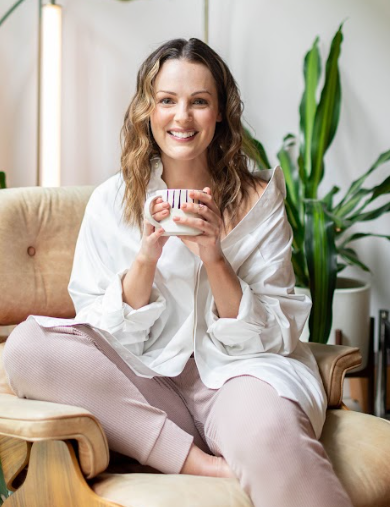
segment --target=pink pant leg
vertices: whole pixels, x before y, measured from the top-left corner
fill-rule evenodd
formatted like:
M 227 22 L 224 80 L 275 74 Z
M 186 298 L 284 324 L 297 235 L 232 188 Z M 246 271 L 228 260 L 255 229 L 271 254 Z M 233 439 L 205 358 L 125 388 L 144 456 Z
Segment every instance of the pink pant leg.
M 95 332 L 88 327 L 76 328 L 42 328 L 33 320 L 28 320 L 17 327 L 7 340 L 4 351 L 4 365 L 13 389 L 19 397 L 48 401 L 79 406 L 88 410 L 98 418 L 105 430 L 109 445 L 112 450 L 125 454 L 165 473 L 179 473 L 187 456 L 195 435 L 195 443 L 207 451 L 207 447 L 201 439 L 193 423 L 192 418 L 178 394 L 169 384 L 170 379 L 159 378 L 147 379 L 136 376 L 108 345 L 104 352 L 94 344 Z
M 352 503 L 336 475 L 322 445 L 316 438 L 310 422 L 298 404 L 279 396 L 274 388 L 259 379 L 249 376 L 240 376 L 228 381 L 213 398 L 205 425 L 205 433 L 210 449 L 225 458 L 256 507 L 352 507 Z

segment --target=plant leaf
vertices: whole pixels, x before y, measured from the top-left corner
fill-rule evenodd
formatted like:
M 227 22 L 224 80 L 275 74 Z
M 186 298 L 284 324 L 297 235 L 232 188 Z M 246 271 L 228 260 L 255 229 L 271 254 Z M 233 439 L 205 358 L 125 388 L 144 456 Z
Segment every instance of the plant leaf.
M 378 159 L 375 162 L 369 169 L 366 173 L 365 173 L 359 178 L 353 182 L 342 200 L 335 209 L 334 212 L 338 214 L 338 209 L 342 207 L 347 200 L 352 196 L 353 196 L 357 193 L 364 183 L 366 179 L 376 168 L 390 160 L 390 150 L 389 150 L 379 155 Z
M 341 244 L 340 243 L 340 248 L 342 248 L 352 242 L 362 238 L 364 237 L 368 237 L 372 236 L 373 237 L 384 238 L 388 240 L 390 240 L 390 235 L 377 234 L 373 233 L 355 233 L 343 240 Z
M 365 271 L 370 272 L 370 269 L 359 259 L 357 254 L 356 251 L 350 248 L 339 248 L 338 251 L 339 255 L 350 265 L 356 265 Z
M 292 261 L 294 272 L 296 279 L 296 285 L 302 287 L 309 287 L 309 276 L 307 268 L 307 264 L 304 252 L 303 250 L 298 250 L 293 248 L 292 257 Z
M 372 193 L 372 197 L 370 198 L 370 202 L 371 202 L 380 196 L 385 194 L 390 193 L 390 176 L 388 176 L 382 183 L 376 186 L 371 189 Z
M 24 0 L 19 0 L 15 2 L 1 18 L 0 21 L 0 27 L 12 13 Z
M 314 341 L 324 343 L 328 341 L 330 331 L 332 323 L 332 306 L 334 291 L 336 286 L 337 268 L 337 255 L 335 242 L 334 225 L 332 220 L 325 211 L 325 206 L 323 202 L 316 200 L 305 200 L 305 248 L 310 281 L 310 288 L 313 304 L 309 321 L 310 337 L 310 341 Z
M 328 209 L 332 209 L 333 198 L 335 194 L 339 192 L 340 190 L 340 188 L 336 186 L 333 186 L 331 190 L 326 195 L 322 200 Z
M 6 188 L 6 176 L 4 172 L 0 171 L 0 189 L 5 188 Z
M 289 196 L 295 208 L 298 209 L 299 204 L 300 200 L 300 195 L 299 178 L 298 169 L 289 152 L 288 148 L 295 145 L 295 137 L 289 134 L 283 139 L 283 143 L 282 147 L 277 154 L 281 166 L 283 170 L 285 180 L 287 189 L 287 196 Z
M 363 189 L 361 188 L 346 202 L 342 206 L 338 205 L 333 211 L 334 214 L 340 218 L 345 216 L 352 212 L 360 202 L 362 198 L 368 195 L 371 191 L 368 189 Z
M 347 264 L 339 262 L 337 264 L 337 273 L 339 273 L 347 267 Z
M 253 137 L 248 129 L 244 128 L 243 143 L 244 152 L 251 158 L 255 161 L 257 165 L 260 170 L 269 169 L 271 166 L 265 150 L 261 142 Z
M 369 221 L 377 218 L 386 213 L 390 211 L 390 203 L 388 203 L 376 209 L 367 212 L 365 213 L 357 213 L 354 215 L 348 218 L 348 221 L 349 219 L 351 225 L 357 222 L 362 221 Z
M 302 166 L 307 179 L 311 172 L 311 149 L 314 121 L 317 107 L 316 98 L 316 92 L 321 72 L 321 60 L 318 48 L 318 43 L 319 39 L 317 36 L 312 47 L 305 56 L 303 74 L 304 72 L 305 88 L 302 97 L 299 110 L 300 112 L 300 124 L 301 138 L 300 155 L 302 159 Z
M 320 101 L 317 108 L 314 123 L 311 151 L 312 166 L 307 188 L 307 192 L 306 197 L 313 198 L 317 197 L 318 186 L 322 179 L 324 170 L 324 156 L 334 137 L 338 124 L 340 111 L 341 95 L 341 89 L 338 65 L 338 60 L 340 53 L 343 38 L 342 31 L 342 24 L 333 39 L 326 66 L 325 82 L 322 91 Z

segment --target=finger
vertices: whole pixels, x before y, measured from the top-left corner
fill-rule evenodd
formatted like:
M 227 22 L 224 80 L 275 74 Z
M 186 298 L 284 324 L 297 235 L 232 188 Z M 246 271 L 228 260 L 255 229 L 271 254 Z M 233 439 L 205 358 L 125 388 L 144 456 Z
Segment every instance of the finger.
M 163 219 L 168 217 L 170 213 L 170 211 L 165 209 L 157 213 L 152 214 L 152 216 L 155 220 L 159 222 L 160 221 Z
M 217 206 L 211 195 L 211 193 L 209 194 L 205 192 L 197 190 L 190 190 L 189 192 L 189 196 L 196 201 L 197 200 L 204 204 L 211 209 L 217 214 L 219 214 L 219 211 Z
M 144 222 L 144 230 L 143 228 L 144 235 L 149 236 L 154 232 L 154 227 L 145 217 Z
M 202 232 L 204 234 L 210 236 L 217 236 L 219 233 L 219 229 L 215 225 L 210 223 L 206 221 L 201 218 L 195 218 L 184 216 L 185 217 L 178 216 L 174 216 L 173 219 L 175 222 L 195 228 Z
M 152 236 L 157 240 L 162 237 L 165 232 L 165 229 L 162 227 L 158 227 L 160 228 L 156 228 L 156 229 Z
M 150 243 L 154 243 L 158 241 L 163 235 L 165 231 L 166 230 L 162 227 L 156 227 L 154 231 L 149 235 L 148 240 Z
M 220 212 L 216 213 L 211 209 L 207 206 L 203 204 L 188 203 L 184 203 L 181 207 L 182 211 L 194 213 L 199 215 L 205 220 L 216 225 L 216 226 L 221 227 L 222 221 L 219 213 Z
M 151 214 L 153 215 L 155 213 L 160 212 L 164 210 L 169 210 L 171 206 L 170 205 L 168 202 L 164 201 L 161 200 L 161 201 L 157 203 L 152 205 L 152 207 Z

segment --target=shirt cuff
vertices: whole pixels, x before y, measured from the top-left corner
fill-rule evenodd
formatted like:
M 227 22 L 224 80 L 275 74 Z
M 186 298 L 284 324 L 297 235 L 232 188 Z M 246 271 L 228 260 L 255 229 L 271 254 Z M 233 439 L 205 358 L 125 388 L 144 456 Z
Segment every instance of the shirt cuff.
M 153 285 L 149 304 L 148 304 L 136 310 L 123 301 L 123 293 L 122 280 L 128 270 L 117 274 L 107 288 L 102 302 L 103 318 L 103 327 L 123 342 L 130 343 L 135 343 L 145 341 L 148 337 L 150 329 L 166 308 L 166 301 L 155 285 Z
M 244 281 L 239 279 L 242 291 L 242 297 L 240 303 L 238 314 L 236 318 L 219 318 L 217 312 L 216 306 L 214 301 L 207 318 L 208 332 L 211 336 L 227 346 L 235 347 L 255 337 L 256 343 L 257 352 L 264 352 L 264 347 L 260 339 L 260 333 L 262 329 L 267 321 L 267 312 L 262 306 L 255 302 L 255 297 L 249 285 Z

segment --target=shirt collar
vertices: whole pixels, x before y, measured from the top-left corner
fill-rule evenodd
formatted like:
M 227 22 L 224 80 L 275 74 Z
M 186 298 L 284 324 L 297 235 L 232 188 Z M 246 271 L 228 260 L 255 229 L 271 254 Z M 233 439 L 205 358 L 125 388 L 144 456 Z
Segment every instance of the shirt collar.
M 156 156 L 150 160 L 151 168 L 151 174 L 150 181 L 148 186 L 147 193 L 152 193 L 158 190 L 167 188 L 167 186 L 163 179 L 162 180 L 163 165 L 160 157 Z
M 248 213 L 234 229 L 222 240 L 223 247 L 228 247 L 240 238 L 254 230 L 279 207 L 284 205 L 284 200 L 286 196 L 286 187 L 283 172 L 279 165 L 273 169 L 260 170 L 258 173 L 262 179 L 268 182 L 267 187 L 264 192 Z M 163 165 L 160 157 L 156 156 L 151 159 L 151 176 L 147 192 L 149 194 L 161 189 L 166 189 L 167 185 L 162 178 Z

